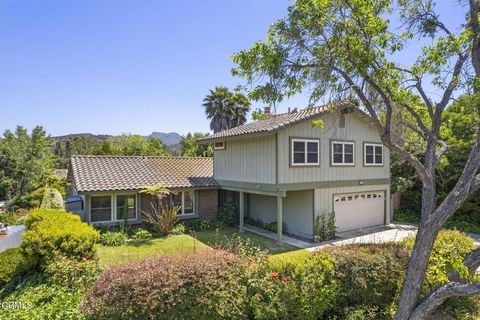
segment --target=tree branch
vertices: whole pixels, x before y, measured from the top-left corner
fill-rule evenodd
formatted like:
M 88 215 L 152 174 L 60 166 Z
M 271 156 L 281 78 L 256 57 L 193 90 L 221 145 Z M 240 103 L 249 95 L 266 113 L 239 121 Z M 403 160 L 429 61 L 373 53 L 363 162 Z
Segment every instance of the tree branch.
M 420 79 L 416 82 L 415 86 L 417 90 L 421 96 L 425 104 L 427 105 L 429 114 L 431 119 L 433 120 L 434 116 L 434 109 L 433 104 L 429 98 L 426 94 L 421 84 L 421 80 Z
M 435 290 L 422 302 L 415 308 L 409 320 L 421 320 L 425 319 L 443 303 L 447 299 L 451 297 L 458 297 L 462 296 L 465 297 L 472 296 L 480 294 L 480 283 L 466 284 L 450 283 Z

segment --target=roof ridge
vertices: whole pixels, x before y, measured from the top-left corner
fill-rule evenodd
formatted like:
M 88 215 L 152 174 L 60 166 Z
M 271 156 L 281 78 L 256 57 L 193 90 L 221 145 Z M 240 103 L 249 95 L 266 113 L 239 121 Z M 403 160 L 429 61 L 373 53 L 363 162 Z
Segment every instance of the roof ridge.
M 147 156 L 135 155 L 131 156 L 121 155 L 71 155 L 71 158 L 165 158 L 165 159 L 169 158 L 190 159 L 213 159 L 213 157 L 206 157 L 196 156 L 198 157 L 190 156 Z

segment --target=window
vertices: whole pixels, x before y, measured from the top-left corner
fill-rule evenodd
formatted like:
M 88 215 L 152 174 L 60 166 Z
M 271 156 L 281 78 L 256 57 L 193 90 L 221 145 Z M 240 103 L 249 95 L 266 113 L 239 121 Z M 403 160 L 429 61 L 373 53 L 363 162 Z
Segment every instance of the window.
M 133 193 L 132 195 L 117 195 L 116 198 L 116 219 L 119 220 L 123 220 L 125 214 L 127 215 L 127 219 L 132 220 L 132 219 L 136 219 L 136 197 Z
M 291 139 L 291 156 L 292 154 L 291 162 L 292 166 L 318 165 L 319 165 L 319 140 L 311 139 Z
M 379 144 L 365 143 L 364 146 L 364 165 L 367 166 L 382 166 L 383 164 L 383 145 Z
M 170 198 L 170 204 L 174 206 L 181 206 L 181 207 L 177 214 L 180 216 L 185 216 L 194 215 L 195 213 L 194 207 L 195 197 L 195 193 L 192 189 L 192 191 L 183 191 L 171 192 L 169 196 Z
M 214 145 L 214 150 L 225 150 L 225 142 L 223 141 L 219 141 L 221 142 L 215 142 Z
M 111 221 L 112 217 L 112 199 L 110 195 L 105 196 L 91 196 L 90 201 L 90 222 L 100 222 Z
M 334 141 L 332 143 L 332 152 L 331 150 L 332 158 L 332 165 L 354 165 L 354 142 Z

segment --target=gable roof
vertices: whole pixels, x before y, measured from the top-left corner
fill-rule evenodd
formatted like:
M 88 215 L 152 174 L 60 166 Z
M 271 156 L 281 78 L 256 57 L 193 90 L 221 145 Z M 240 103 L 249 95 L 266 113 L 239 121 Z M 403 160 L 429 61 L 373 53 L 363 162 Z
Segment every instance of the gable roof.
M 261 133 L 265 133 L 274 132 L 280 129 L 297 123 L 303 121 L 314 118 L 333 109 L 343 109 L 349 107 L 355 107 L 355 110 L 362 112 L 358 108 L 349 101 L 342 101 L 334 103 L 321 106 L 303 109 L 296 112 L 278 114 L 270 116 L 270 119 L 255 121 L 236 127 L 219 132 L 205 137 L 198 140 L 208 142 L 212 140 L 216 140 L 224 138 Z
M 128 190 L 138 190 L 148 186 L 152 186 L 162 184 L 168 188 L 214 187 L 218 185 L 213 178 L 213 158 L 199 157 L 157 157 L 135 156 L 72 156 L 70 162 L 69 173 L 77 192 L 111 191 Z

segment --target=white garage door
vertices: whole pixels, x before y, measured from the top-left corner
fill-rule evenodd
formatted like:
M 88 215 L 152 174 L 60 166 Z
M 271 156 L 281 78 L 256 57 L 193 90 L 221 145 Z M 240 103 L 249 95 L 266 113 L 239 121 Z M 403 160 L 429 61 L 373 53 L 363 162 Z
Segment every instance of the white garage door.
M 384 224 L 385 200 L 385 194 L 384 190 L 379 192 L 371 192 L 333 195 L 337 232 L 339 232 L 357 229 Z

